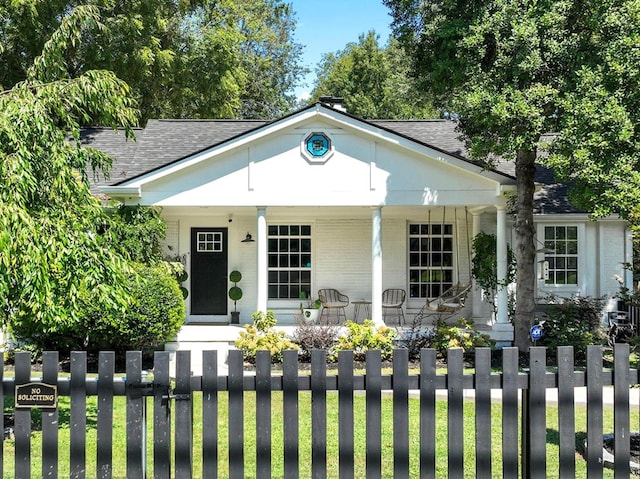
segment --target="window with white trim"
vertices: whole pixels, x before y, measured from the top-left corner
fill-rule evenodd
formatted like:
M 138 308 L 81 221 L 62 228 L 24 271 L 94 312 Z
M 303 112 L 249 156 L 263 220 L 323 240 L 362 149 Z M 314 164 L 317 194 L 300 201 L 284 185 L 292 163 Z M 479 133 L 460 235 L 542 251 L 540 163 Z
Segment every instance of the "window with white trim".
M 409 297 L 414 298 L 433 298 L 438 296 L 453 285 L 454 279 L 454 255 L 453 224 L 431 224 L 413 223 L 409 225 L 408 245 L 409 263 Z
M 562 285 L 578 285 L 579 264 L 578 257 L 579 249 L 578 226 L 544 226 L 544 235 L 545 261 L 548 262 L 548 279 L 545 280 L 545 284 Z
M 268 225 L 268 299 L 299 299 L 301 290 L 305 292 L 309 298 L 311 291 L 311 225 Z
M 197 232 L 197 252 L 202 253 L 217 252 L 221 252 L 223 248 L 223 236 L 222 232 L 217 232 L 208 231 L 204 232 Z

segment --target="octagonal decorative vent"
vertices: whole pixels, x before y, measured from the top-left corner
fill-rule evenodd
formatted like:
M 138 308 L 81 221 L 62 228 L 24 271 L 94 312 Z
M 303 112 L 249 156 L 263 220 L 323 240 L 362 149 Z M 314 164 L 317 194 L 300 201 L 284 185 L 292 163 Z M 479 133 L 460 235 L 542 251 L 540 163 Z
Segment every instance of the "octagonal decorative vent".
M 304 138 L 301 147 L 303 156 L 310 162 L 325 162 L 333 155 L 333 147 L 332 142 L 329 136 L 322 132 L 312 132 Z

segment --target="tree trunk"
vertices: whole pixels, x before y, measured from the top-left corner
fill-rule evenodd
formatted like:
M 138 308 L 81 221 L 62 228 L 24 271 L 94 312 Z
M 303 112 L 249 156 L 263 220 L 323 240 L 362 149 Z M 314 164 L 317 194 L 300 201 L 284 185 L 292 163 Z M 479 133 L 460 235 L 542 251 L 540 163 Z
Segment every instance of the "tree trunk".
M 515 234 L 515 254 L 517 265 L 516 288 L 516 305 L 514 323 L 514 345 L 524 352 L 528 350 L 530 345 L 529 334 L 530 328 L 533 324 L 535 311 L 535 226 L 533 220 L 533 197 L 535 189 L 535 169 L 536 151 L 518 150 L 516 160 L 516 176 L 517 188 Z

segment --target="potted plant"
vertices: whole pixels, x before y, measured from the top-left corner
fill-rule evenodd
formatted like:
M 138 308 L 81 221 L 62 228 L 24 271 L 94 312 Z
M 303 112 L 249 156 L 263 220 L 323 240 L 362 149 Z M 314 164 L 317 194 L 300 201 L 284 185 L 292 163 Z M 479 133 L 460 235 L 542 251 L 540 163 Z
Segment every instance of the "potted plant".
M 303 290 L 299 295 L 299 299 L 306 300 L 300 304 L 300 308 L 302 315 L 303 320 L 306 322 L 313 322 L 317 321 L 320 312 L 319 309 L 321 305 L 321 301 L 319 299 L 313 300 L 314 299 Z
M 230 273 L 229 279 L 234 285 L 229 289 L 228 294 L 229 298 L 234 302 L 234 310 L 231 314 L 231 324 L 239 324 L 239 313 L 236 308 L 237 302 L 241 299 L 243 295 L 243 291 L 238 285 L 242 278 L 242 275 L 239 271 L 235 270 Z

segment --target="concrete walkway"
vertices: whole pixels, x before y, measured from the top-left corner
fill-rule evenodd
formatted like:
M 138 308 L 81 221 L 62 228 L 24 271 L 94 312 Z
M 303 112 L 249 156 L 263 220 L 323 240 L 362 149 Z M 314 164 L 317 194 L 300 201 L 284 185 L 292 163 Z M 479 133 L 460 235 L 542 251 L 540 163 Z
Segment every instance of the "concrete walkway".
M 586 399 L 587 387 L 576 387 L 574 393 L 574 403 L 577 405 L 586 405 Z M 612 406 L 614 402 L 614 386 L 605 386 L 603 389 L 603 405 L 608 406 Z M 629 401 L 631 407 L 640 407 L 640 388 L 634 387 L 629 390 Z M 558 404 L 558 388 L 549 388 L 547 391 L 547 404 L 555 406 Z M 492 400 L 497 401 L 501 401 L 502 397 L 502 390 L 494 388 L 491 392 Z M 226 364 L 218 364 L 218 374 L 223 376 L 228 374 L 228 369 Z M 463 393 L 464 398 L 468 400 L 473 400 L 475 395 L 473 390 L 465 389 Z M 446 399 L 447 395 L 447 390 L 438 390 L 435 395 L 439 399 Z M 409 395 L 414 397 L 419 395 L 418 391 L 412 390 Z M 253 375 L 253 372 L 245 371 L 244 375 Z M 393 391 L 385 391 L 385 393 L 390 393 Z M 521 395 L 519 394 L 519 400 Z
M 614 402 L 614 390 L 613 386 L 605 386 L 603 390 L 603 404 L 606 406 L 612 406 Z M 574 394 L 574 403 L 577 405 L 586 405 L 586 387 L 576 387 Z M 630 406 L 640 407 L 640 388 L 630 388 Z M 555 388 L 548 388 L 546 396 L 548 405 L 558 405 L 558 390 Z M 500 401 L 502 397 L 502 390 L 496 389 L 491 392 L 492 399 L 495 401 Z M 474 397 L 474 390 L 464 390 L 463 396 L 471 401 Z M 447 390 L 441 390 L 436 393 L 438 398 L 446 399 L 447 395 Z

